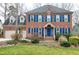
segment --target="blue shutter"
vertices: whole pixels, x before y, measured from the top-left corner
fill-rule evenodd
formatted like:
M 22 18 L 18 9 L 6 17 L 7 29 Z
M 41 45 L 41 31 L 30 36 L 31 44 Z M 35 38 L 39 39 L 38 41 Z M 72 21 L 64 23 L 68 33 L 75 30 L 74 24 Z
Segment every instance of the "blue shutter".
M 63 29 L 63 35 L 64 33 L 64 27 Z
M 47 22 L 47 16 L 44 17 L 46 17 L 45 22 Z
M 36 32 L 38 33 L 38 28 L 36 28 Z
M 44 34 L 44 28 L 40 28 L 42 29 L 42 37 Z
M 68 15 L 68 22 L 70 22 L 70 15 Z
M 55 29 L 55 35 L 56 33 L 56 27 Z
M 19 26 L 20 17 L 19 15 L 18 18 L 18 24 Z
M 63 23 L 64 21 L 64 14 L 62 17 Z
M 70 33 L 70 28 L 68 28 L 68 33 Z
M 30 33 L 30 28 L 28 28 L 28 33 Z
M 63 22 L 63 17 L 64 16 L 60 15 L 60 22 Z
M 30 22 L 30 15 L 28 15 L 28 22 Z
M 38 22 L 38 15 L 34 15 L 34 22 Z
M 24 15 L 25 20 L 24 24 L 28 23 L 26 21 L 26 17 Z
M 54 22 L 56 22 L 56 14 L 54 17 Z
M 38 15 L 36 15 L 36 22 L 38 22 Z
M 60 34 L 62 34 L 62 28 L 60 28 Z

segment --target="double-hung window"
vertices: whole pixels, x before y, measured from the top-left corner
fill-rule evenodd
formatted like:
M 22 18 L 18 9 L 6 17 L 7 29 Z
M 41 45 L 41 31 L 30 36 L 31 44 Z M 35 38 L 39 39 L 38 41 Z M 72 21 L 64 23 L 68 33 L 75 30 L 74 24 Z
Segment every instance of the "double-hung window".
M 38 22 L 42 22 L 42 15 L 38 15 Z
M 33 23 L 34 21 L 34 15 L 30 15 L 30 19 Z
M 68 15 L 64 15 L 64 22 L 68 22 Z
M 20 16 L 20 23 L 24 23 L 25 19 L 25 17 L 24 16 Z
M 56 22 L 60 22 L 60 15 L 56 15 Z
M 68 28 L 64 28 L 64 34 L 67 34 L 68 32 Z
M 47 22 L 51 22 L 51 15 L 47 15 Z
M 60 28 L 56 28 L 56 33 L 60 33 Z

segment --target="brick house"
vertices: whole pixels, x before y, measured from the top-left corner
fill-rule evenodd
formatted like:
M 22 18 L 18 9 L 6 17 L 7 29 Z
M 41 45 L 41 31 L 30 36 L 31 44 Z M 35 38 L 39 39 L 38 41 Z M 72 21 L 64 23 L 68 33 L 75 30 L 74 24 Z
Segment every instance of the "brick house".
M 59 8 L 51 5 L 46 5 L 42 6 L 33 10 L 27 12 L 26 15 L 26 32 L 28 33 L 27 36 L 30 32 L 31 35 L 35 35 L 44 37 L 44 39 L 47 35 L 47 37 L 50 36 L 55 37 L 55 35 L 59 34 L 63 35 L 68 34 L 72 31 L 72 14 L 73 12 Z

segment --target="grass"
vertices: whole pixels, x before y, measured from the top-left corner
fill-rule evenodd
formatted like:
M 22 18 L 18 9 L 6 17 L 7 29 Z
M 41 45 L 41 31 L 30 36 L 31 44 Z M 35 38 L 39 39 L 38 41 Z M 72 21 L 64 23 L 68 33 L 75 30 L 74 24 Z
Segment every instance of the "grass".
M 79 49 L 77 48 L 55 48 L 53 47 L 49 48 L 46 46 L 32 45 L 15 45 L 17 46 L 12 46 L 4 47 L 0 47 L 0 54 L 3 55 L 74 55 L 74 54 L 78 55 L 79 53 Z

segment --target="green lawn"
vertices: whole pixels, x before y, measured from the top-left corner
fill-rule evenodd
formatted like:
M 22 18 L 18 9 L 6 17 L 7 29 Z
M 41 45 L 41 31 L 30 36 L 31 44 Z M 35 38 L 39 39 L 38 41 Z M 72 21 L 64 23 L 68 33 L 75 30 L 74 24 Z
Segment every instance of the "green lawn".
M 7 55 L 5 54 L 10 55 L 55 55 L 53 54 L 58 55 L 63 55 L 66 54 L 64 55 L 69 54 L 67 55 L 72 54 L 79 54 L 79 49 L 77 48 L 57 48 L 51 47 L 53 48 L 48 48 L 47 46 L 43 46 L 33 45 L 16 45 L 16 46 L 2 47 L 0 49 L 0 54 L 3 55 Z

